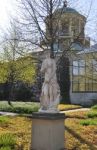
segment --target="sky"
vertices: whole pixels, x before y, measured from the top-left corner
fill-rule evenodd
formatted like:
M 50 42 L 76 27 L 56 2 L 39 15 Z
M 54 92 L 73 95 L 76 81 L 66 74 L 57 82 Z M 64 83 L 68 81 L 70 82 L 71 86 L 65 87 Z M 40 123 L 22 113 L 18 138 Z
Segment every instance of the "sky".
M 0 0 L 0 28 L 3 28 L 7 26 L 8 25 L 10 13 L 12 13 L 13 8 L 13 4 L 12 1 L 14 0 Z
M 95 37 L 97 33 L 95 31 L 96 26 L 97 22 L 97 0 L 76 0 L 76 5 L 75 3 L 73 4 L 76 9 L 81 13 L 84 15 L 84 14 L 87 15 L 89 14 L 88 23 L 86 27 L 86 34 L 94 38 Z M 4 29 L 2 30 L 6 29 L 9 23 L 10 17 L 11 14 L 15 14 L 15 10 L 16 8 L 15 4 L 15 0 L 0 0 L 0 29 Z M 89 13 L 91 1 L 92 1 L 92 5 L 90 13 Z
M 80 1 L 80 4 L 78 5 L 78 9 L 83 15 L 88 16 L 87 18 L 86 31 L 86 35 L 88 35 L 92 38 L 94 39 L 97 38 L 97 32 L 95 32 L 97 29 L 97 0 L 78 0 Z M 90 2 L 92 1 L 92 3 Z

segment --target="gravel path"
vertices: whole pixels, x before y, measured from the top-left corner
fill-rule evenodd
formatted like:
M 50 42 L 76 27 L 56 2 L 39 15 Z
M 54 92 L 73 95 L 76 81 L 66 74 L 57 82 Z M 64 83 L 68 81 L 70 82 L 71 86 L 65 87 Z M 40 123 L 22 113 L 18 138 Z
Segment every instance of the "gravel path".
M 0 115 L 9 116 L 14 116 L 19 115 L 17 113 L 5 112 L 0 112 Z

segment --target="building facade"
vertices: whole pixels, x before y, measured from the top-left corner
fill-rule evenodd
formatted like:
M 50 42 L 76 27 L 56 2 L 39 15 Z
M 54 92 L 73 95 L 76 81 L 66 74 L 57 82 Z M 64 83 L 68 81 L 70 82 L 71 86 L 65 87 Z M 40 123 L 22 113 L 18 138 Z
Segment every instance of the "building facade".
M 73 59 L 72 63 L 71 74 L 71 87 L 70 92 L 71 102 L 77 104 L 87 105 L 91 105 L 97 103 L 97 50 L 91 47 L 92 48 L 84 49 L 84 50 L 77 53 L 77 58 Z
M 88 105 L 86 106 L 91 105 L 95 103 L 97 103 L 97 52 L 95 46 L 94 47 L 90 47 L 90 38 L 85 36 L 85 30 L 86 20 L 85 16 L 84 16 L 80 14 L 74 9 L 67 7 L 67 5 L 64 5 L 66 6 L 62 8 L 57 11 L 57 13 L 58 13 L 62 12 L 62 16 L 60 21 L 58 33 L 59 41 L 58 39 L 59 44 L 59 48 L 58 50 L 63 52 L 64 50 L 65 59 L 69 58 L 68 59 L 69 63 L 67 64 L 70 66 L 65 66 L 66 64 L 67 63 L 62 63 L 61 68 L 63 64 L 65 68 L 65 72 L 63 73 L 66 74 L 70 75 L 70 83 L 69 88 L 65 86 L 67 85 L 67 82 L 63 83 L 66 84 L 64 87 L 64 92 L 66 91 L 65 89 L 67 88 L 69 90 L 70 98 L 71 103 L 75 104 Z M 64 78 L 65 81 L 66 79 L 69 83 L 68 77 L 64 76 L 67 78 Z M 63 81 L 63 80 L 61 77 L 62 83 Z M 57 48 L 58 48 L 58 46 L 54 47 Z M 70 67 L 67 70 L 66 68 Z M 66 72 L 69 70 L 69 73 Z
M 54 18 L 61 16 L 59 21 L 58 24 L 57 23 L 55 18 L 53 22 L 55 28 L 54 31 L 56 28 L 56 24 L 58 26 L 56 34 L 56 38 L 54 42 L 54 50 L 56 57 L 60 61 L 57 63 L 58 67 L 58 77 L 59 83 L 61 90 L 61 95 L 63 98 L 63 102 L 68 102 L 68 98 L 72 104 L 91 105 L 97 102 L 97 53 L 96 49 L 92 47 L 91 49 L 90 44 L 90 38 L 85 36 L 86 17 L 81 14 L 74 9 L 67 6 L 66 2 L 65 2 L 63 7 L 58 9 L 54 12 Z M 46 34 L 49 39 L 49 35 L 48 28 L 46 25 Z M 48 21 L 48 18 L 46 18 L 46 21 Z M 43 54 L 42 57 L 43 59 Z
M 64 63 L 61 64 L 61 66 L 62 70 L 64 70 L 63 74 L 64 78 L 60 77 L 60 81 L 64 84 L 66 84 L 62 87 L 64 88 L 63 93 L 64 91 L 64 102 L 66 97 L 65 93 L 69 91 L 71 104 L 72 103 L 75 104 L 87 105 L 87 106 L 97 102 L 97 50 L 91 47 L 90 49 L 90 38 L 85 36 L 85 32 L 86 18 L 74 9 L 70 8 L 66 5 L 59 9 L 55 13 L 56 16 L 58 12 L 59 13 L 62 12 L 61 18 L 59 23 L 58 36 L 58 44 L 56 41 L 55 46 L 55 51 L 63 52 L 64 50 L 65 60 L 65 61 L 63 60 Z M 63 83 L 63 79 L 64 80 L 66 81 Z M 68 86 L 68 82 L 70 82 L 69 84 Z M 68 77 L 69 74 L 70 77 Z M 63 66 L 64 64 L 64 67 L 62 67 Z

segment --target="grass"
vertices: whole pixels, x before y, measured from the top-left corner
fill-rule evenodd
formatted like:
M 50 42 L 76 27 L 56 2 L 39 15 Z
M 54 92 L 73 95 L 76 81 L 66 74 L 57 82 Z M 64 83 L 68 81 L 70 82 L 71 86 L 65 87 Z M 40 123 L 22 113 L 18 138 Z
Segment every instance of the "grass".
M 1 140 L 0 146 L 4 147 L 2 149 L 9 146 L 10 148 L 11 146 L 11 150 L 25 150 L 29 150 L 31 139 L 31 128 L 32 120 L 28 118 L 24 117 L 15 116 L 13 117 L 9 117 L 8 115 L 9 120 L 9 124 L 11 124 L 5 128 L 5 126 L 1 126 L 0 124 L 0 142 Z M 9 133 L 11 133 L 10 136 L 10 138 L 9 137 Z M 8 141 L 5 140 L 9 139 Z M 14 146 L 14 149 L 13 148 Z
M 3 124 L 8 124 L 9 120 L 10 119 L 6 116 L 0 116 L 0 125 Z
M 65 121 L 65 136 L 66 144 L 65 142 L 66 148 L 66 149 L 71 150 L 93 150 L 91 149 L 96 150 L 97 148 L 97 110 L 92 108 L 88 111 L 82 111 L 72 112 L 68 112 L 65 114 L 67 119 Z
M 65 138 L 65 146 L 67 150 L 96 150 L 97 148 L 97 127 L 96 123 L 97 119 L 96 115 L 94 118 L 88 118 L 87 114 L 91 112 L 92 111 L 93 113 L 93 110 L 89 111 L 85 111 L 69 112 L 64 115 L 68 116 L 66 117 L 64 125 L 65 125 L 65 132 L 64 130 Z M 20 147 L 17 149 L 15 146 L 14 150 L 30 150 L 29 149 L 31 141 L 31 127 L 33 124 L 31 118 L 25 117 L 13 116 L 15 117 L 8 117 L 9 119 L 9 123 L 10 125 L 6 127 L 6 128 L 0 125 L 0 135 L 5 134 L 10 132 L 13 135 L 15 135 L 17 140 L 16 141 L 17 147 Z M 11 150 L 9 149 L 3 149 L 6 150 Z M 84 123 L 88 123 L 87 125 Z
M 8 133 L 4 133 L 6 134 L 2 134 L 0 137 L 0 146 L 10 146 L 14 147 L 15 143 L 16 145 L 16 141 L 14 135 L 15 134 Z
M 65 148 L 68 150 L 97 150 L 97 115 L 96 117 L 97 110 L 92 108 L 90 111 L 83 111 L 69 112 L 65 113 L 66 117 L 64 125 L 65 127 L 65 132 L 64 130 L 65 138 Z M 0 124 L 0 138 L 3 134 L 4 135 L 11 133 L 11 135 L 16 137 L 16 146 L 12 149 L 12 146 L 6 145 L 2 145 L 2 149 L 0 149 L 1 150 L 30 150 L 29 149 L 31 141 L 31 127 L 33 124 L 32 119 L 27 117 L 19 116 L 9 117 L 8 115 L 8 126 L 5 127 L 3 123 L 3 125 Z M 39 104 L 33 103 L 13 103 L 13 107 L 18 108 L 18 107 L 22 109 L 23 107 L 23 113 L 25 108 L 31 108 L 35 106 L 39 107 Z M 72 105 L 59 105 L 60 109 L 71 109 L 72 107 Z M 2 103 L 3 107 L 4 105 L 4 103 Z M 5 104 L 9 106 L 8 107 L 10 106 L 6 103 Z M 4 120 L 4 117 L 3 119 L 0 120 Z M 26 109 L 25 113 L 27 111 Z M 4 122 L 7 123 L 7 121 Z M 0 121 L 3 122 L 5 121 Z M 16 110 L 18 110 L 17 108 Z M 91 116 L 92 114 L 92 118 Z M 76 109 L 76 106 L 75 107 Z
M 2 146 L 0 149 L 1 150 L 12 150 L 10 146 Z
M 3 133 L 5 134 L 1 134 L 0 137 L 0 150 L 14 150 L 15 149 L 16 141 L 14 134 L 10 133 Z

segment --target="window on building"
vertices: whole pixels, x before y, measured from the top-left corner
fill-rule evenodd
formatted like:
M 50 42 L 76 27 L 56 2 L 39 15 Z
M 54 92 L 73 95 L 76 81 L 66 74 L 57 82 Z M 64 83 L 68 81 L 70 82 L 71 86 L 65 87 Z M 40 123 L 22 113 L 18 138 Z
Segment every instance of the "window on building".
M 60 35 L 65 35 L 63 36 L 69 35 L 69 22 L 68 21 L 66 22 L 62 22 L 61 26 Z
M 72 18 L 71 28 L 72 36 L 78 36 L 80 34 L 79 29 L 80 31 L 79 19 L 75 18 Z
M 84 60 L 79 60 L 77 61 L 73 61 L 72 77 L 72 91 L 75 92 L 97 92 L 97 62 L 96 60 L 92 60 L 88 62 Z
M 61 52 L 62 50 L 62 43 L 58 42 L 56 42 L 56 44 L 55 42 L 53 46 L 54 48 L 54 52 Z

